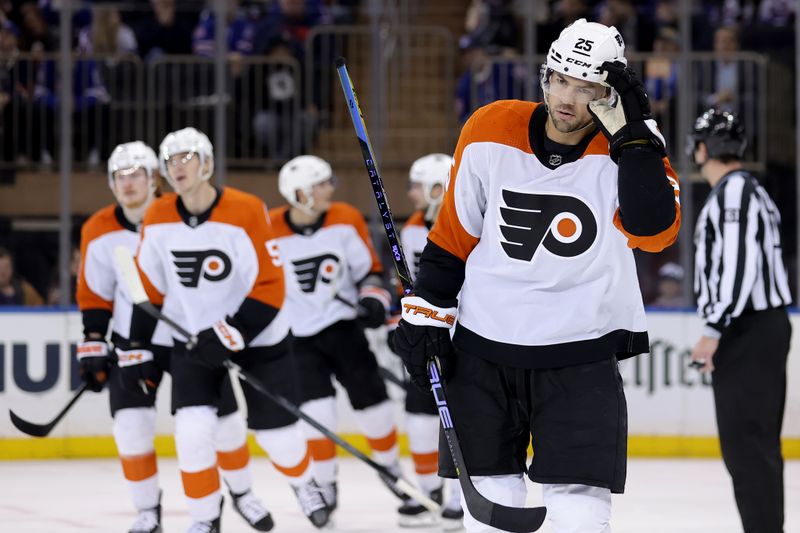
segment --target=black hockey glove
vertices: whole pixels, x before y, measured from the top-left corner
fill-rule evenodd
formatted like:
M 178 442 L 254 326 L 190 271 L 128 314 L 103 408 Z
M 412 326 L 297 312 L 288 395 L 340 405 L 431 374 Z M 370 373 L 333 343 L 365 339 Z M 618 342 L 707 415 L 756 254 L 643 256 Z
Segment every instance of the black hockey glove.
M 196 362 L 213 367 L 220 367 L 237 352 L 243 350 L 246 346 L 243 335 L 232 322 L 232 318 L 228 317 L 217 322 L 213 326 L 202 331 L 197 336 L 197 344 L 188 352 L 188 356 Z
M 116 352 L 119 378 L 122 388 L 132 393 L 148 396 L 154 395 L 162 378 L 162 373 L 155 363 L 152 350 L 145 348 L 139 347 L 132 343 L 122 341 L 117 343 Z
M 450 329 L 455 324 L 456 307 L 444 308 L 432 305 L 422 298 L 415 296 L 402 298 L 402 316 L 394 335 L 394 351 L 401 357 L 413 383 L 422 390 L 430 390 L 427 366 L 429 361 L 435 356 L 439 359 L 442 375 L 446 377 L 448 370 L 448 359 L 453 356 L 454 352 L 450 336 Z
M 79 364 L 79 374 L 83 382 L 87 384 L 89 390 L 96 392 L 100 392 L 103 388 L 108 378 L 111 362 L 108 345 L 104 340 L 96 340 L 86 339 L 78 344 L 77 349 L 77 357 Z
M 611 159 L 617 164 L 622 150 L 629 147 L 648 145 L 652 147 L 662 155 L 666 155 L 665 142 L 650 114 L 650 104 L 642 83 L 631 68 L 618 61 L 604 63 L 601 67 L 605 82 L 613 88 L 620 97 L 613 107 L 607 99 L 594 100 L 588 104 L 588 111 L 609 141 L 609 151 Z
M 385 289 L 378 287 L 368 286 L 361 289 L 359 293 L 359 300 L 357 306 L 357 314 L 358 320 L 364 328 L 373 329 L 380 327 L 385 323 L 388 310 L 388 306 L 391 297 Z

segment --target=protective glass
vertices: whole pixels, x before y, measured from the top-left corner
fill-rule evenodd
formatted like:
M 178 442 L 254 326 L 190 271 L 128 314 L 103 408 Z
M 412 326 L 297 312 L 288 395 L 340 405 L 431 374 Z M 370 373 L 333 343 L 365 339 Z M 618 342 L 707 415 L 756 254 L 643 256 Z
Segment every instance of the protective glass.
M 574 85 L 564 78 L 553 72 L 549 77 L 542 85 L 544 91 L 564 102 L 573 102 L 584 105 L 590 102 L 604 97 L 606 92 L 603 87 L 591 86 L 582 86 Z
M 175 154 L 167 158 L 167 165 L 170 167 L 176 167 L 179 163 L 182 165 L 186 165 L 197 155 L 196 152 L 185 152 L 181 153 Z

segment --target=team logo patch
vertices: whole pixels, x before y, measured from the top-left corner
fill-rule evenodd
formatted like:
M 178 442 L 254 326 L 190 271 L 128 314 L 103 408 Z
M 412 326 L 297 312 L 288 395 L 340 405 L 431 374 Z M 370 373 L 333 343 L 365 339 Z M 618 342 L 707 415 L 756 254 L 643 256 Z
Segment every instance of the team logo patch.
M 339 258 L 335 255 L 329 253 L 309 258 L 301 259 L 292 262 L 296 278 L 300 287 L 303 292 L 308 293 L 314 292 L 318 282 L 329 284 L 338 277 L 341 267 Z
M 198 287 L 201 276 L 206 280 L 214 282 L 223 280 L 230 274 L 232 264 L 229 256 L 220 250 L 212 249 L 213 250 L 189 251 L 172 251 L 173 262 L 182 285 L 192 288 Z
M 502 195 L 506 205 L 499 208 L 501 217 L 504 223 L 499 226 L 503 239 L 501 244 L 505 252 L 510 258 L 525 261 L 531 261 L 540 246 L 556 256 L 567 258 L 579 256 L 591 247 L 597 236 L 597 221 L 592 211 L 586 203 L 576 197 L 567 195 L 525 193 L 507 190 L 503 190 Z

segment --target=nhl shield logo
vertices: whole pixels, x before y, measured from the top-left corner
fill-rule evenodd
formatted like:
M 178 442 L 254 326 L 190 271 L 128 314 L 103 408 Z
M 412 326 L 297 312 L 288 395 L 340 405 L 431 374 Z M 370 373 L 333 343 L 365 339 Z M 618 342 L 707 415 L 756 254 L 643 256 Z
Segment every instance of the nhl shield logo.
M 549 157 L 548 161 L 549 165 L 554 166 L 559 166 L 562 162 L 562 156 L 559 154 L 551 154 Z

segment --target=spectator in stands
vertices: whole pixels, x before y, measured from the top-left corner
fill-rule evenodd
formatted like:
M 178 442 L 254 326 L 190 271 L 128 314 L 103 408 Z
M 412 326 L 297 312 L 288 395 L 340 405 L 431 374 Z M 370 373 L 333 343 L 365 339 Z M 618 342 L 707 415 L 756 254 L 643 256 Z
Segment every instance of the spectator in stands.
M 141 21 L 136 30 L 136 37 L 139 44 L 139 54 L 145 61 L 149 61 L 162 54 L 190 54 L 192 50 L 191 43 L 194 22 L 193 17 L 177 13 L 175 0 L 150 0 L 153 12 Z
M 71 305 L 76 305 L 75 297 L 77 284 L 78 275 L 80 270 L 80 264 L 81 260 L 80 251 L 78 247 L 73 246 L 70 257 L 70 286 L 68 287 L 69 295 L 69 301 Z M 58 269 L 56 268 L 53 273 L 51 284 L 47 296 L 47 304 L 55 306 L 60 305 L 60 297 L 61 293 L 59 284 L 60 280 Z
M 257 143 L 265 148 L 270 158 L 284 161 L 304 151 L 306 142 L 316 129 L 319 94 L 327 87 L 323 82 L 315 85 L 310 102 L 305 95 L 305 44 L 311 30 L 317 25 L 330 23 L 330 14 L 321 0 L 277 0 L 269 9 L 257 29 L 255 45 L 256 53 L 279 59 L 295 59 L 299 64 L 299 71 L 295 77 L 289 68 L 278 66 L 269 70 L 261 92 L 264 96 L 263 101 L 257 103 L 260 107 L 253 118 L 253 126 Z M 312 65 L 313 78 L 324 79 L 320 72 L 330 72 L 330 64 L 322 65 Z
M 482 42 L 464 35 L 459 42 L 462 52 L 465 71 L 456 83 L 455 110 L 462 124 L 466 121 L 475 109 L 499 99 L 525 99 L 525 87 L 530 73 L 515 60 L 516 52 L 510 48 L 501 49 L 491 46 L 487 46 Z
M 561 0 L 556 2 L 554 7 L 548 20 L 538 28 L 537 39 L 537 49 L 539 53 L 546 53 L 551 43 L 556 40 L 562 30 L 580 18 L 585 18 L 590 21 L 593 20 L 590 9 L 585 0 Z
M 600 8 L 599 22 L 608 26 L 615 26 L 623 37 L 627 49 L 634 51 L 652 51 L 654 36 L 654 26 L 652 21 L 638 13 L 632 0 L 606 0 L 605 4 Z
M 23 279 L 15 275 L 13 258 L 11 254 L 7 249 L 0 247 L 0 306 L 7 306 L 11 305 L 22 306 L 34 306 L 43 305 L 43 299 L 29 283 Z
M 690 306 L 690 302 L 684 294 L 684 270 L 679 264 L 672 262 L 668 262 L 661 266 L 658 272 L 658 294 L 655 300 L 649 304 L 650 307 L 663 308 L 685 308 Z
M 679 66 L 675 58 L 663 56 L 666 54 L 673 54 L 680 51 L 680 44 L 678 31 L 674 27 L 664 26 L 658 30 L 653 46 L 654 54 L 646 60 L 644 67 L 644 82 L 647 93 L 650 98 L 651 114 L 669 141 L 668 145 L 671 150 L 681 149 L 683 143 L 677 142 L 677 128 L 676 99 L 678 88 L 678 74 Z
M 48 52 L 56 50 L 56 39 L 52 28 L 49 27 L 39 6 L 36 2 L 25 2 L 18 9 L 21 27 L 20 46 L 21 51 L 39 51 Z
M 122 22 L 121 16 L 118 8 L 107 5 L 93 5 L 91 9 L 91 24 L 80 32 L 78 44 L 79 51 L 86 54 L 108 54 L 112 55 L 123 54 L 136 54 L 138 50 L 138 45 L 135 34 L 131 28 Z
M 13 181 L 13 170 L 10 165 L 16 157 L 18 151 L 14 141 L 19 132 L 14 123 L 15 107 L 17 97 L 16 79 L 18 75 L 17 70 L 17 57 L 19 53 L 17 42 L 19 33 L 15 25 L 3 17 L 0 21 L 0 116 L 2 120 L 0 124 L 0 136 L 2 147 L 2 160 L 0 164 L 0 183 L 7 183 Z
M 713 67 L 713 93 L 707 96 L 705 104 L 716 109 L 732 112 L 738 112 L 737 105 L 737 97 L 742 81 L 740 77 L 740 64 L 731 56 L 739 50 L 739 33 L 737 28 L 733 26 L 724 26 L 717 29 L 714 35 L 714 51 L 717 55 Z
M 241 6 L 238 0 L 228 1 L 227 38 L 227 46 L 230 60 L 230 55 L 253 55 L 257 29 L 263 17 L 262 9 L 258 3 L 251 3 L 245 6 Z M 215 40 L 215 32 L 216 24 L 214 12 L 210 9 L 204 9 L 201 14 L 199 22 L 192 35 L 192 48 L 195 55 L 207 57 L 213 57 L 216 49 Z
M 485 46 L 517 49 L 520 31 L 514 17 L 508 0 L 473 0 L 467 12 L 465 19 L 465 26 L 467 38 L 477 42 L 481 42 Z

